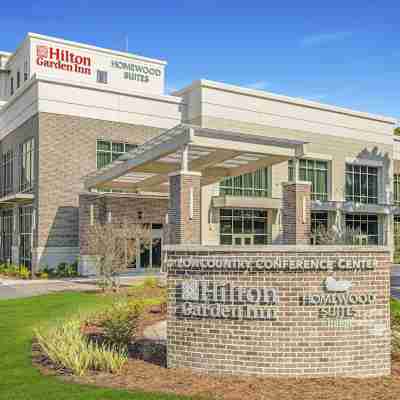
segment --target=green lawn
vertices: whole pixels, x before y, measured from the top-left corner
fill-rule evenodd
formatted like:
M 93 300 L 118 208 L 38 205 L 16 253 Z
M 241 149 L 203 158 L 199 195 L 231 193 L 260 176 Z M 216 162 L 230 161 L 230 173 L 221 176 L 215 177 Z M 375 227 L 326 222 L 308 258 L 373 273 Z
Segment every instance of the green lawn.
M 396 314 L 400 315 L 400 301 L 395 299 L 392 299 L 391 302 L 391 310 L 392 314 Z
M 93 294 L 75 293 L 63 293 L 15 300 L 6 300 L 0 301 L 0 400 L 23 400 L 27 399 L 38 400 L 44 399 L 49 400 L 71 400 L 78 399 L 91 400 L 114 399 L 165 399 L 179 399 L 173 396 L 138 393 L 134 393 L 65 383 L 55 377 L 44 377 L 31 365 L 31 343 L 34 327 L 80 311 L 86 311 L 102 305 L 109 300 Z

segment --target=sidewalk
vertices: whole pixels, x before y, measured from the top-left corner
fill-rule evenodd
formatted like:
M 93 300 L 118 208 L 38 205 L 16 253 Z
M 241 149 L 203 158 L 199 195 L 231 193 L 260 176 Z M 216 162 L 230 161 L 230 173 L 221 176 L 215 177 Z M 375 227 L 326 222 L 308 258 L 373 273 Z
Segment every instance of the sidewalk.
M 80 277 L 78 278 L 50 279 L 46 280 L 35 279 L 31 280 L 20 280 L 16 279 L 0 278 L 0 299 L 5 299 L 29 297 L 43 294 L 66 291 L 93 291 L 98 290 L 98 286 L 96 284 L 97 278 L 93 277 Z M 121 282 L 121 286 L 129 286 L 144 280 L 148 277 L 152 276 L 156 277 L 161 274 L 138 274 L 125 274 L 120 277 Z

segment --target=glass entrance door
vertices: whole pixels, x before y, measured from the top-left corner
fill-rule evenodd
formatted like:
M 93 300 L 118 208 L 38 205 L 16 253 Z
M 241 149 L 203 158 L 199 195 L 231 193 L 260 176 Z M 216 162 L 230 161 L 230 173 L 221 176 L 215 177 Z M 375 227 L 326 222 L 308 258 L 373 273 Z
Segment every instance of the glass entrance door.
M 127 246 L 137 246 L 134 259 L 128 261 L 128 268 L 137 270 L 142 269 L 154 268 L 156 269 L 161 267 L 161 263 L 162 231 L 162 225 L 158 224 L 153 224 L 151 235 L 150 243 L 144 243 L 144 241 L 137 240 L 133 239 L 127 242 Z

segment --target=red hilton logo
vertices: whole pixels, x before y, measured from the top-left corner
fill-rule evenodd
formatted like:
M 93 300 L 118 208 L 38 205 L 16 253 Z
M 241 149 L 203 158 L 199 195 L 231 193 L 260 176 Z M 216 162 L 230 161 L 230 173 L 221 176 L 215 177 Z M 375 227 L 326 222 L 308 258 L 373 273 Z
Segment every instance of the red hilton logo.
M 90 57 L 78 55 L 68 50 L 61 49 L 43 45 L 38 45 L 36 48 L 36 61 L 37 65 L 42 66 L 47 68 L 58 69 L 69 72 L 73 72 L 82 74 L 87 75 L 91 75 L 91 59 Z

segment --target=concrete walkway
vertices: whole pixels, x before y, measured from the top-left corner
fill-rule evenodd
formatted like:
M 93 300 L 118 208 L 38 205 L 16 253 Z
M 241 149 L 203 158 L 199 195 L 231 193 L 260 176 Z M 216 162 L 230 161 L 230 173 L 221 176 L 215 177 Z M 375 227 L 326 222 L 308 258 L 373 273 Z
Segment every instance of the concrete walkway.
M 7 299 L 28 297 L 45 294 L 66 291 L 94 291 L 98 289 L 96 282 L 96 278 L 92 278 L 87 278 L 56 279 L 42 280 L 23 280 L 0 278 L 0 299 Z M 129 286 L 144 280 L 147 277 L 152 276 L 156 277 L 157 274 L 150 275 L 138 274 L 136 275 L 127 275 L 121 276 L 121 286 Z
M 28 297 L 50 293 L 66 291 L 93 291 L 98 289 L 95 278 L 87 278 L 58 279 L 40 280 L 21 280 L 0 278 L 0 299 L 6 299 Z M 392 266 L 391 285 L 391 296 L 400 300 L 400 264 Z M 150 276 L 159 276 L 159 274 L 146 275 L 142 274 L 127 274 L 120 277 L 122 286 L 129 286 L 141 281 Z

